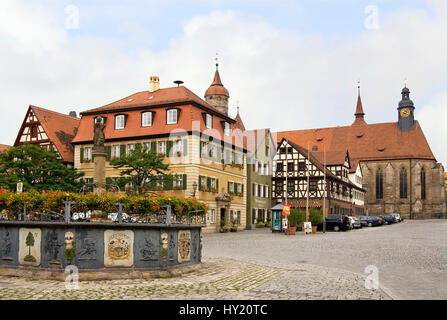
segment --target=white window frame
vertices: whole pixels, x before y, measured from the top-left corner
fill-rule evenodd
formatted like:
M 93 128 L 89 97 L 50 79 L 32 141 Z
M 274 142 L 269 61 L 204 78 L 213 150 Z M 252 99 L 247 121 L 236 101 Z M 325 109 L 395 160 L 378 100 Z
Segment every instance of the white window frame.
M 264 185 L 261 185 L 259 197 L 262 197 L 260 198 L 264 197 Z
M 224 135 L 229 136 L 231 135 L 231 128 L 229 123 L 227 122 L 225 122 L 224 125 Z
M 158 144 L 158 153 L 162 154 L 166 154 L 166 141 L 159 141 Z
M 178 152 L 184 153 L 183 152 L 183 140 L 179 139 L 180 140 L 176 140 L 175 143 L 175 151 Z
M 232 192 L 234 193 L 235 192 L 234 188 L 235 190 L 234 186 L 234 182 L 231 182 L 230 180 L 229 185 L 229 190 L 228 191 L 229 193 Z
M 166 112 L 166 123 L 169 124 L 177 124 L 178 122 L 178 109 L 168 109 Z
M 85 148 L 84 159 L 91 160 L 92 160 L 92 147 L 87 147 Z
M 213 116 L 210 114 L 206 114 L 205 116 L 205 120 L 206 128 L 211 129 L 212 129 L 213 125 L 212 126 L 213 122 Z
M 210 185 L 212 189 L 216 188 L 216 178 L 210 178 Z
M 257 173 L 258 172 L 258 168 L 259 164 L 257 160 L 255 160 L 255 170 L 253 170 Z
M 125 115 L 116 115 L 115 118 L 115 129 L 117 130 L 126 128 L 125 127 Z
M 182 176 L 178 176 L 175 180 L 174 178 L 174 186 L 179 187 L 183 187 L 183 180 Z
M 141 123 L 142 127 L 148 127 L 152 126 L 152 112 L 148 111 L 150 112 L 145 112 L 141 113 Z
M 112 154 L 113 152 L 112 157 L 115 158 L 119 158 L 120 156 L 120 145 L 113 145 L 112 148 L 113 151 Z
M 215 209 L 210 209 L 211 213 L 210 215 L 211 215 L 210 223 L 214 223 L 215 221 Z
M 257 197 L 258 197 L 258 184 L 254 183 L 253 186 L 255 193 L 254 191 L 254 196 Z
M 151 150 L 151 143 L 149 142 L 144 142 L 143 145 L 143 150 L 146 146 L 148 152 L 149 151 Z
M 128 144 L 127 147 L 127 152 L 129 155 L 131 151 L 135 149 L 135 144 Z

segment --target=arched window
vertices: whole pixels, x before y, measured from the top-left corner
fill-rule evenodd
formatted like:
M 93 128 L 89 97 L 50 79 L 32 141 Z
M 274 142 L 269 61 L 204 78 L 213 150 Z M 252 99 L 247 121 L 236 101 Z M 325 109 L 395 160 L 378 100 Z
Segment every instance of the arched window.
M 426 174 L 424 169 L 423 167 L 420 174 L 421 192 L 421 199 L 424 200 L 426 199 Z
M 379 169 L 377 173 L 376 174 L 376 198 L 379 199 L 383 199 L 383 174 L 380 169 Z
M 407 197 L 407 173 L 405 169 L 403 167 L 402 170 L 400 172 L 400 198 L 402 199 L 406 199 Z

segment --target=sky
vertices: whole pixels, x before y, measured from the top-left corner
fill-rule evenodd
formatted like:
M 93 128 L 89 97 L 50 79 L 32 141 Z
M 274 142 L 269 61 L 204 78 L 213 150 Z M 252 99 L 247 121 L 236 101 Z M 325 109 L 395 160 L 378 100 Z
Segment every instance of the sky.
M 447 0 L 318 0 L 234 1 L 230 0 L 150 1 L 79 0 L 39 1 L 2 0 L 0 16 L 0 143 L 12 145 L 30 104 L 68 114 L 72 110 L 79 112 L 106 104 L 148 88 L 149 75 L 160 76 L 161 87 L 172 87 L 174 80 L 184 80 L 184 85 L 201 97 L 212 82 L 217 52 L 221 80 L 230 93 L 229 115 L 235 116 L 238 104 L 246 129 L 269 128 L 275 131 L 349 125 L 353 122 L 357 96 L 357 83 L 359 79 L 366 122 L 372 123 L 397 121 L 397 105 L 401 98 L 401 90 L 406 80 L 416 107 L 415 114 L 438 161 L 447 164 L 447 148 L 443 148 L 447 130 L 445 123 L 447 116 L 447 36 Z

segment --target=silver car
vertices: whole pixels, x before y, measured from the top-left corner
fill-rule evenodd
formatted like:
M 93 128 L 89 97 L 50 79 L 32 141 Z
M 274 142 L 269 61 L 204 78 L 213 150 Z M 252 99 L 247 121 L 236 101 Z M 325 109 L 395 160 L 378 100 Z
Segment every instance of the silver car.
M 361 221 L 357 218 L 355 217 L 349 216 L 350 225 L 350 229 L 357 229 L 362 227 Z

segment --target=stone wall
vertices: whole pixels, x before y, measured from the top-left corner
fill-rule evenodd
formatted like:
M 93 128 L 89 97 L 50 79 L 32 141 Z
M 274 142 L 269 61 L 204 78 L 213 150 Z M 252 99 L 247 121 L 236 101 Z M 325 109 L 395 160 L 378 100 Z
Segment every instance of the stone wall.
M 444 169 L 442 165 L 432 160 L 403 159 L 405 160 L 373 161 L 365 161 L 361 163 L 363 175 L 363 186 L 367 191 L 365 195 L 365 208 L 370 214 L 399 213 L 405 218 L 412 219 L 447 218 L 446 209 L 446 195 L 444 186 L 443 175 Z M 408 187 L 407 198 L 403 199 L 400 198 L 400 173 L 403 168 L 406 170 L 407 174 Z M 376 174 L 380 169 L 383 174 L 383 199 L 376 199 Z M 426 175 L 426 197 L 424 201 L 421 196 L 421 172 L 424 168 Z
M 74 265 L 80 270 L 100 270 L 120 268 L 143 269 L 164 269 L 185 264 L 192 264 L 201 262 L 201 226 L 181 225 L 172 226 L 133 224 L 119 225 L 115 223 L 76 223 L 0 221 L 0 267 L 33 267 L 37 269 L 63 270 L 68 265 Z

